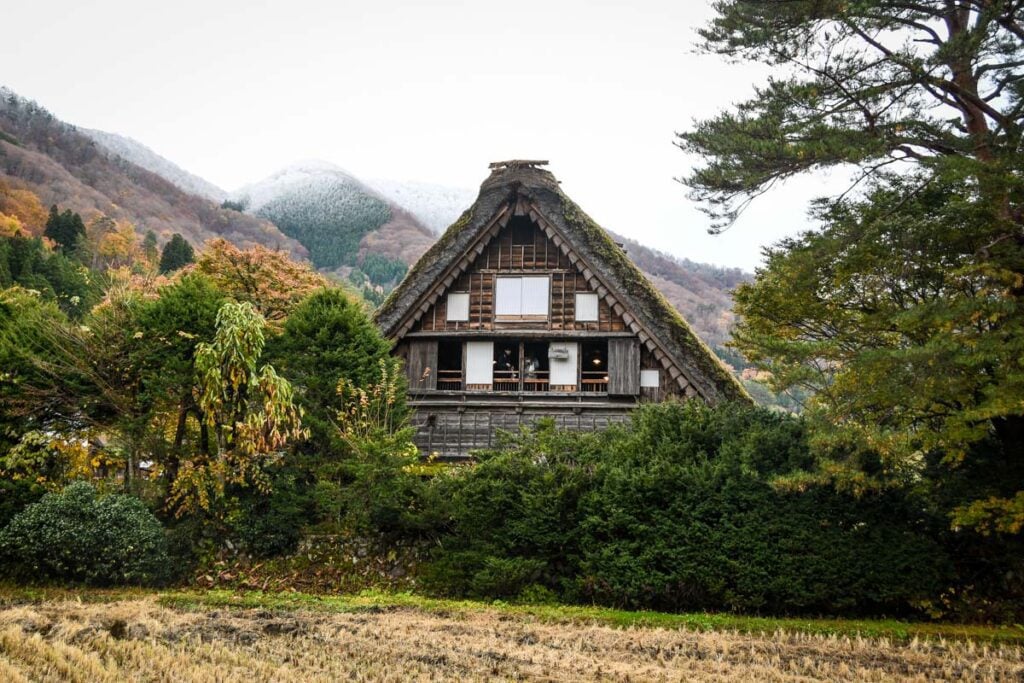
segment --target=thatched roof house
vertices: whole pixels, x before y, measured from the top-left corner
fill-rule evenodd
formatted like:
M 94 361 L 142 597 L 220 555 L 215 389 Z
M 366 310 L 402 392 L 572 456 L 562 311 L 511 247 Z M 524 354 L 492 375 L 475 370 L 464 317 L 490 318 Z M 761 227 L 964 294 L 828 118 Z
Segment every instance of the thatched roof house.
M 518 425 L 535 405 L 545 415 L 558 406 L 566 408 L 578 426 L 589 424 L 581 415 L 624 415 L 628 406 L 642 399 L 659 400 L 674 394 L 709 401 L 750 400 L 740 384 L 608 234 L 562 192 L 555 177 L 541 166 L 547 162 L 510 161 L 495 163 L 476 200 L 417 263 L 375 314 L 384 334 L 396 341 L 396 352 L 406 358 L 414 406 L 423 426 L 436 426 L 444 407 L 458 407 L 460 428 L 467 411 L 479 422 L 479 410 L 488 410 L 488 424 L 494 426 L 493 411 L 514 409 Z M 512 374 L 488 376 L 484 354 L 495 347 L 493 364 Z M 576 357 L 576 375 L 561 366 Z M 544 354 L 546 342 L 550 362 L 537 359 Z M 593 356 L 584 368 L 581 355 Z

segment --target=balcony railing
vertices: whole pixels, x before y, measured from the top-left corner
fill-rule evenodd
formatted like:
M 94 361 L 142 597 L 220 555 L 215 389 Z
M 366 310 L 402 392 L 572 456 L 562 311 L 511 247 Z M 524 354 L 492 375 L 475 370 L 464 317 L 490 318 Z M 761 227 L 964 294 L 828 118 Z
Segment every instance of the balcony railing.
M 458 391 L 462 389 L 463 381 L 462 370 L 439 370 L 437 378 L 437 390 Z
M 500 371 L 496 370 L 493 374 L 493 391 L 519 391 L 519 373 L 514 370 L 508 370 Z
M 608 388 L 608 376 L 606 372 L 584 371 L 581 374 L 581 392 L 607 392 Z
M 495 371 L 491 385 L 466 385 L 462 370 L 438 370 L 437 375 L 437 391 L 461 391 L 465 389 L 472 391 L 521 392 L 537 393 L 542 392 L 554 392 L 559 393 L 579 391 L 589 393 L 597 393 L 608 392 L 608 374 L 603 372 L 583 372 L 579 386 L 572 384 L 551 385 L 549 371 L 537 371 L 522 373 L 515 370 Z
M 538 371 L 526 372 L 523 380 L 523 391 L 530 392 L 545 392 L 549 390 L 550 386 L 550 375 L 549 371 Z

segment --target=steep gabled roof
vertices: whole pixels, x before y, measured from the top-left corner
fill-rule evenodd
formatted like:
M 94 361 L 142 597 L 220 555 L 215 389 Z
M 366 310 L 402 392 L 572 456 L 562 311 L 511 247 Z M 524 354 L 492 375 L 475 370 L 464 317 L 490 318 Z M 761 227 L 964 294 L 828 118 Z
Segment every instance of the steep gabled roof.
M 387 338 L 401 338 L 486 247 L 489 241 L 515 215 L 529 215 L 567 255 L 607 303 L 618 313 L 690 397 L 698 395 L 713 404 L 726 400 L 751 400 L 741 385 L 710 349 L 696 335 L 675 308 L 656 289 L 611 237 L 560 190 L 558 180 L 547 170 L 537 167 L 547 162 L 514 161 L 491 164 L 492 173 L 483 183 L 477 200 L 420 259 L 377 311 L 374 317 Z

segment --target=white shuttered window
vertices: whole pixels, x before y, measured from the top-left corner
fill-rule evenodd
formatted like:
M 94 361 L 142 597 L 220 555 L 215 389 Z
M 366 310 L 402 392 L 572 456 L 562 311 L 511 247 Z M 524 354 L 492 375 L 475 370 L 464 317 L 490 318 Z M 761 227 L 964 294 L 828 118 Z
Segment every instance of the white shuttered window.
M 447 297 L 447 321 L 469 321 L 469 293 L 461 292 L 450 292 Z
M 466 345 L 466 370 L 467 374 L 466 381 L 467 385 L 491 385 L 493 380 L 494 348 L 493 342 L 468 341 Z
M 596 322 L 599 320 L 598 313 L 599 309 L 598 304 L 598 295 L 595 293 L 577 293 L 575 296 L 575 320 L 581 322 Z
M 549 309 L 549 293 L 550 281 L 547 276 L 530 276 L 526 277 L 498 277 L 496 284 L 496 297 L 495 312 L 496 316 L 519 317 L 547 317 Z

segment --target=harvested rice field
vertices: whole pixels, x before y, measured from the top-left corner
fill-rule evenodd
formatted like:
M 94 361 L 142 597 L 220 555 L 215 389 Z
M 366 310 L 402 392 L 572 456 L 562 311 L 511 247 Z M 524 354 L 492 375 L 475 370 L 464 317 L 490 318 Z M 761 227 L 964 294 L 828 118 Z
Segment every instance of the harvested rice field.
M 345 610 L 249 606 L 231 607 L 140 593 L 84 601 L 68 596 L 38 600 L 6 600 L 0 604 L 0 681 L 353 681 L 520 680 L 555 681 L 1024 681 L 1024 650 L 1019 643 L 913 637 L 908 639 L 784 632 L 763 633 L 640 626 L 616 626 L 583 620 L 555 621 L 500 608 L 450 609 L 394 604 L 354 606 Z

